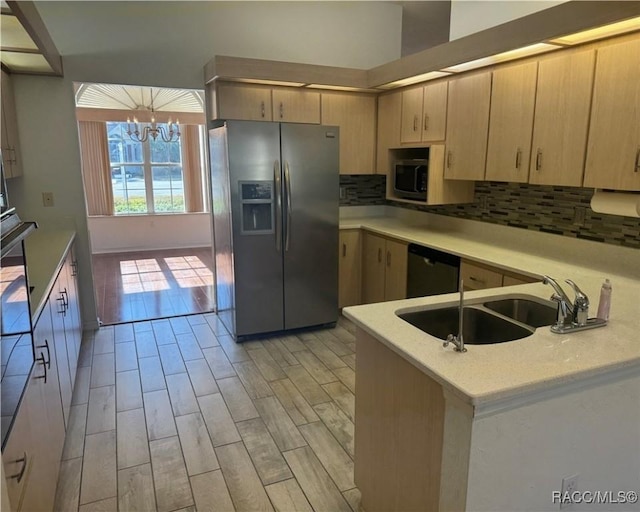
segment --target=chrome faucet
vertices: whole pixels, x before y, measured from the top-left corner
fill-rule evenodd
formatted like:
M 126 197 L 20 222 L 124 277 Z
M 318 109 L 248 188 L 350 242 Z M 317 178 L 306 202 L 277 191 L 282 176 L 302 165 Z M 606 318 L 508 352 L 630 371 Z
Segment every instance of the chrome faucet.
M 572 280 L 565 280 L 566 283 L 570 285 L 575 294 L 575 300 L 572 302 L 559 284 L 552 277 L 544 275 L 543 283 L 552 286 L 555 293 L 551 296 L 551 300 L 558 302 L 557 323 L 551 326 L 551 330 L 556 333 L 563 333 L 588 329 L 604 326 L 607 322 L 603 320 L 595 318 L 588 319 L 589 299 Z
M 464 303 L 464 298 L 463 279 L 460 280 L 459 289 L 460 294 L 459 303 L 458 334 L 459 335 L 449 334 L 443 344 L 443 347 L 447 347 L 450 343 L 454 345 L 454 350 L 458 352 L 466 352 L 467 350 L 464 345 L 463 333 Z

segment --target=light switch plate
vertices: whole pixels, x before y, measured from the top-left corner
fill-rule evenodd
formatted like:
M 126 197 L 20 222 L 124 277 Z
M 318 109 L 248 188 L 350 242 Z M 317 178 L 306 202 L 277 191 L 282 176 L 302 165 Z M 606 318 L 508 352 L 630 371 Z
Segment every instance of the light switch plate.
M 54 205 L 54 197 L 52 192 L 43 192 L 42 195 L 43 206 L 46 207 L 53 207 Z

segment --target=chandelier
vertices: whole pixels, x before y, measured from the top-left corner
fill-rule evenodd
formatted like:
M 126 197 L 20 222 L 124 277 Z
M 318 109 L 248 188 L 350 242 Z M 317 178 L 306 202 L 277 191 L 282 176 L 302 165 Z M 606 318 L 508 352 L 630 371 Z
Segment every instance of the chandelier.
M 155 117 L 154 100 L 153 89 L 150 87 L 150 107 L 143 107 L 151 111 L 151 123 L 140 128 L 136 117 L 133 118 L 133 122 L 127 117 L 127 133 L 131 139 L 137 142 L 145 142 L 151 137 L 155 141 L 159 136 L 163 142 L 170 142 L 179 138 L 181 134 L 180 131 L 179 119 L 174 123 L 170 116 L 166 124 L 166 128 L 157 124 Z

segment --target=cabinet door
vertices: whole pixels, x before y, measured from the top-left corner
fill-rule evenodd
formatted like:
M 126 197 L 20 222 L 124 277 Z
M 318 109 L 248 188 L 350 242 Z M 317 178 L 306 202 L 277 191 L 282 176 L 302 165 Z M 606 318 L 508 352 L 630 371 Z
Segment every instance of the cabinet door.
M 66 260 L 67 273 L 68 301 L 67 315 L 65 318 L 65 330 L 67 334 L 67 340 L 71 337 L 72 347 L 68 346 L 69 366 L 71 374 L 71 382 L 74 384 L 83 331 L 78 290 L 78 263 L 75 256 L 75 249 L 73 245 Z M 71 331 L 71 336 L 68 335 L 68 331 Z
M 500 287 L 502 286 L 503 279 L 503 275 L 498 271 L 463 260 L 460 267 L 460 275 L 463 282 L 463 290 L 476 290 Z
M 402 102 L 402 93 L 392 93 L 384 95 L 378 97 L 377 128 L 377 155 L 376 172 L 379 174 L 390 176 L 390 162 L 389 149 L 400 147 L 401 116 Z M 392 185 L 392 181 L 388 177 L 387 182 L 387 190 Z
M 446 133 L 447 111 L 448 81 L 442 81 L 437 83 L 424 86 L 423 103 L 422 128 L 422 142 L 442 141 L 445 140 Z
M 533 125 L 537 71 L 537 61 L 495 70 L 493 74 L 486 171 L 486 180 L 527 183 L 528 179 Z
M 276 89 L 272 89 L 272 104 L 273 112 L 272 117 L 274 121 L 316 124 L 320 124 L 320 92 L 304 91 L 297 88 L 286 87 L 288 88 Z
M 386 240 L 386 248 L 385 291 L 385 300 L 396 300 L 406 298 L 407 264 L 407 244 L 403 242 L 398 242 L 390 240 Z
M 629 42 L 605 47 L 597 50 L 597 57 L 591 118 L 584 182 L 585 187 L 603 188 L 636 191 L 640 189 L 640 39 Z
M 473 180 L 483 180 L 485 172 L 486 154 L 491 86 L 491 75 L 488 71 L 466 77 L 451 80 L 449 84 L 446 145 L 447 149 L 445 173 L 445 178 L 450 179 Z
M 341 93 L 323 93 L 321 103 L 321 116 L 322 124 L 340 126 L 340 174 L 375 174 L 375 145 L 376 97 L 372 95 Z
M 381 302 L 385 300 L 385 254 L 386 248 L 385 239 L 381 237 L 367 233 L 364 233 L 362 240 L 363 257 L 362 280 L 362 299 L 363 303 L 368 303 Z
M 272 121 L 272 114 L 271 89 L 265 86 L 241 84 L 225 83 L 220 82 L 216 87 L 217 119 L 253 120 L 262 121 Z
M 64 316 L 67 314 L 66 299 L 62 291 L 63 287 L 61 281 L 65 281 L 64 266 L 50 294 L 48 308 L 51 312 L 42 312 L 50 314 L 49 321 L 53 326 L 52 339 L 47 343 L 55 345 L 55 351 L 58 369 L 58 379 L 62 403 L 65 427 L 68 423 L 70 409 L 73 390 L 73 381 L 71 376 L 70 363 L 74 358 L 69 353 L 69 349 L 74 349 L 71 346 L 72 337 L 67 338 L 65 331 L 65 323 Z
M 339 307 L 344 307 L 360 303 L 361 291 L 361 258 L 360 230 L 354 230 L 347 231 L 341 230 L 339 236 Z
M 27 511 L 52 510 L 54 501 L 57 481 L 65 434 L 63 416 L 57 370 L 57 361 L 53 339 L 53 332 L 49 310 L 45 307 L 35 327 L 33 334 L 36 357 L 35 372 L 43 401 L 34 408 L 30 408 L 30 421 L 32 425 L 32 434 L 33 464 L 21 509 Z M 45 349 L 37 348 L 49 344 L 49 354 Z
M 539 65 L 532 150 L 529 178 L 529 182 L 535 184 L 570 186 L 582 186 L 594 66 L 595 52 L 590 50 L 539 61 Z
M 11 178 L 22 175 L 22 167 L 20 151 L 18 140 L 17 121 L 16 107 L 11 79 L 8 74 L 3 71 L 1 73 L 1 88 L 2 92 L 0 100 L 1 109 L 0 116 L 1 124 L 2 158 L 4 166 L 5 178 Z
M 417 143 L 421 141 L 422 137 L 423 91 L 423 86 L 402 91 L 401 143 Z

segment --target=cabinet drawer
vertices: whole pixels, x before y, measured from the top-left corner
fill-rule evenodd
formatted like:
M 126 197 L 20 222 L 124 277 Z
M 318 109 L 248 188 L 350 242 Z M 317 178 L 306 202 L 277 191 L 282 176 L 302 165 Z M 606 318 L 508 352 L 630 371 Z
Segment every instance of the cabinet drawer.
M 464 290 L 477 290 L 498 287 L 502 286 L 503 275 L 500 273 L 485 267 L 470 263 L 463 260 L 461 263 L 460 272 L 461 278 L 464 282 Z

